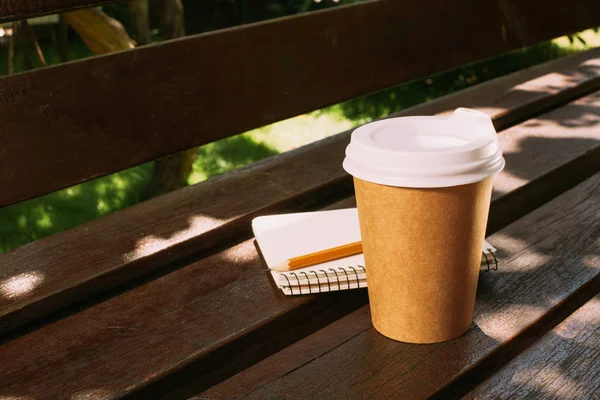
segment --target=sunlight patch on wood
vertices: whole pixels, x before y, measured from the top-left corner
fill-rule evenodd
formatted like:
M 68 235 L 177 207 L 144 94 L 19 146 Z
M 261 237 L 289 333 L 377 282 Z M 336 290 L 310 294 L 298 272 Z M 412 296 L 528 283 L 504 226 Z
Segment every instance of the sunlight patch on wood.
M 500 193 L 508 193 L 512 191 L 516 188 L 524 186 L 529 183 L 529 179 L 519 177 L 510 173 L 506 169 L 502 171 L 502 179 L 494 179 L 493 184 L 493 189 Z
M 509 304 L 497 311 L 490 310 L 482 315 L 475 315 L 474 322 L 485 335 L 502 343 L 509 341 L 517 332 L 521 331 L 523 326 L 528 326 L 533 321 L 537 320 L 546 311 L 546 307 L 542 306 L 536 306 L 524 304 Z
M 41 285 L 44 280 L 44 276 L 40 273 L 35 271 L 20 274 L 9 278 L 0 282 L 0 295 L 8 299 L 15 299 L 28 294 Z
M 574 76 L 571 76 L 560 73 L 550 73 L 540 77 L 513 87 L 504 98 L 518 95 L 519 92 L 539 92 L 540 94 L 555 94 L 561 91 L 564 87 L 568 86 L 568 82 L 574 80 L 579 81 L 583 81 L 587 80 L 587 76 L 582 74 L 578 74 Z
M 520 386 L 518 390 L 512 394 L 518 398 L 527 398 L 527 394 L 536 393 L 546 393 L 556 395 L 560 392 L 569 393 L 573 393 L 577 392 L 578 388 L 582 389 L 585 394 L 585 390 L 580 383 L 571 378 L 567 377 L 565 371 L 558 365 L 547 365 L 532 377 L 531 371 L 524 368 L 519 369 L 512 378 L 511 380 Z M 569 399 L 573 397 L 553 397 L 548 395 L 544 398 Z M 532 365 L 533 370 L 541 368 L 540 365 Z
M 253 241 L 248 241 L 236 246 L 235 246 L 227 250 L 223 253 L 223 258 L 228 261 L 235 264 L 242 264 L 250 261 L 256 257 L 257 252 L 254 245 Z M 266 264 L 264 266 L 266 271 L 267 269 Z
M 553 259 L 550 255 L 541 253 L 529 245 L 526 241 L 501 233 L 496 233 L 494 236 L 494 246 L 499 250 L 500 263 L 511 263 L 519 272 L 532 271 L 545 265 Z M 501 254 L 511 254 L 511 259 L 503 259 Z
M 586 255 L 583 259 L 583 263 L 588 267 L 595 269 L 600 269 L 600 255 Z M 600 247 L 600 238 L 596 240 L 597 245 Z
M 4 395 L 0 395 L 0 400 L 34 400 L 34 398 L 29 396 L 20 396 Z
M 70 400 L 99 400 L 109 398 L 115 394 L 105 389 L 87 389 L 74 393 L 70 398 Z
M 597 313 L 598 308 L 600 305 L 600 297 L 595 297 L 587 302 L 585 306 L 571 315 L 558 326 L 554 331 L 560 337 L 571 340 L 573 339 L 577 342 L 586 339 L 588 335 L 581 335 L 581 332 L 587 327 L 596 325 Z
M 188 240 L 223 224 L 223 220 L 205 216 L 194 216 L 189 219 L 189 227 L 180 231 L 173 233 L 170 237 L 166 238 L 159 237 L 152 235 L 144 237 L 137 241 L 134 250 L 124 255 L 124 260 L 128 262 L 165 250 L 174 245 Z

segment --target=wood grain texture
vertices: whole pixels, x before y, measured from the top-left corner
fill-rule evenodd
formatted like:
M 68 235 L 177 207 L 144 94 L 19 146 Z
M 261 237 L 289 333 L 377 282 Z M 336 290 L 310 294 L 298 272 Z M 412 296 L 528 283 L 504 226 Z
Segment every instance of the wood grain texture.
M 3 281 L 38 273 L 45 280 L 23 295 L 0 298 L 0 333 L 45 314 L 183 258 L 198 257 L 201 252 L 216 246 L 225 246 L 238 235 L 249 235 L 251 218 L 260 214 L 312 208 L 352 194 L 352 182 L 341 166 L 350 131 L 290 152 L 277 156 L 197 185 L 177 191 L 30 244 L 0 256 L 0 276 Z M 490 228 L 493 232 L 593 173 L 598 168 L 597 130 L 583 125 L 569 140 L 566 128 L 574 121 L 598 110 L 581 99 L 569 109 L 541 116 L 529 124 L 543 124 L 537 127 L 523 126 L 500 136 L 501 144 L 507 148 L 508 173 L 502 182 L 498 180 L 494 196 L 501 209 L 491 214 Z M 572 96 L 588 90 L 590 82 L 598 82 L 600 74 L 600 49 L 537 67 L 532 77 L 527 70 L 492 81 L 460 93 L 404 111 L 401 115 L 444 113 L 461 105 L 484 109 L 495 119 L 502 118 L 504 128 L 528 116 L 528 111 L 540 104 L 560 104 Z M 529 189 L 514 196 L 509 194 L 526 184 Z M 534 154 L 536 162 L 532 164 L 527 154 Z M 551 174 L 542 180 L 536 179 L 545 174 Z
M 254 248 L 253 239 L 146 284 L 8 341 L 0 346 L 0 396 L 33 396 L 37 399 L 80 395 L 93 388 L 101 389 L 106 396 L 120 397 L 177 373 L 186 368 L 215 377 L 231 375 L 238 368 L 249 365 L 266 351 L 274 351 L 344 315 L 365 302 L 365 293 L 361 291 L 348 292 L 343 295 L 344 303 L 337 308 L 323 307 L 336 301 L 341 297 L 285 297 L 273 284 Z M 18 357 L 24 348 L 36 348 L 36 357 Z M 145 396 L 157 399 L 157 389 L 153 388 Z M 167 385 L 176 386 L 182 377 L 178 376 Z
M 600 49 L 594 49 L 579 53 L 528 68 L 484 83 L 485 90 L 480 90 L 481 85 L 475 85 L 448 96 L 444 96 L 435 100 L 412 107 L 405 111 L 409 111 L 414 115 L 427 115 L 431 114 L 448 115 L 454 110 L 457 104 L 467 104 L 494 117 L 494 124 L 497 130 L 503 130 L 516 123 L 537 115 L 562 103 L 566 103 L 585 94 L 598 89 L 598 80 L 600 73 Z M 512 110 L 517 104 L 520 110 L 516 116 Z M 389 116 L 404 115 L 403 111 Z
M 18 331 L 0 347 L 0 387 L 7 387 L 0 395 L 30 395 L 48 387 L 44 392 L 50 397 L 58 393 L 73 394 L 94 387 L 101 381 L 103 390 L 115 396 L 133 392 L 140 396 L 154 398 L 193 378 L 195 387 L 206 388 L 234 374 L 361 306 L 367 301 L 364 291 L 352 291 L 324 296 L 285 297 L 275 288 L 250 240 L 201 259 L 171 273 L 120 294 L 116 294 L 100 303 L 58 320 L 52 321 L 30 333 Z M 600 121 L 595 107 L 600 107 L 600 98 L 597 93 L 544 115 L 548 123 L 524 128 L 532 137 L 573 130 L 572 145 L 580 150 L 569 151 L 570 141 L 566 140 L 558 147 L 550 145 L 545 152 L 542 145 L 517 147 L 513 150 L 523 160 L 516 164 L 525 171 L 535 171 L 535 175 L 514 179 L 513 175 L 520 172 L 507 169 L 498 176 L 497 183 L 506 183 L 498 188 L 491 213 L 502 213 L 506 222 L 514 220 L 513 214 L 521 214 L 521 209 L 504 208 L 499 204 L 514 191 L 526 192 L 528 186 L 544 180 L 542 186 L 554 184 L 552 171 L 559 169 L 571 158 L 586 152 L 583 142 L 598 147 L 597 139 L 586 139 L 586 135 L 597 132 Z M 18 352 L 33 346 L 40 356 L 17 359 Z M 519 135 L 518 126 L 500 134 Z M 578 121 L 588 123 L 577 127 L 565 126 Z M 528 136 L 521 136 L 517 143 L 525 143 Z M 353 200 L 349 199 L 337 206 L 350 205 Z M 497 237 L 493 244 L 503 244 Z M 54 279 L 49 273 L 44 279 Z M 546 165 L 539 169 L 535 164 Z M 552 118 L 553 113 L 562 118 Z
M 0 186 L 12 189 L 0 192 L 0 207 L 148 161 L 399 83 L 600 24 L 600 3 L 592 0 L 568 1 L 554 0 L 539 8 L 536 3 L 486 0 L 429 1 L 426 7 L 420 0 L 377 0 L 204 34 L 10 76 L 0 79 L 0 120 L 3 128 L 3 144 L 0 148 Z
M 366 306 L 233 377 L 201 393 L 210 398 L 344 399 L 381 398 L 418 399 L 433 397 L 443 399 L 461 397 L 487 374 L 499 368 L 516 353 L 523 350 L 600 290 L 600 261 L 597 256 L 600 250 L 600 201 L 600 173 L 488 238 L 499 249 L 500 271 L 483 275 L 480 279 L 473 326 L 466 334 L 452 341 L 431 345 L 415 345 L 393 341 L 376 332 L 370 325 L 370 314 Z
M 94 6 L 99 6 L 105 4 L 118 2 L 123 0 L 3 0 L 0 5 L 0 22 L 6 22 L 16 20 L 57 13 L 75 9 Z
M 499 175 L 495 181 L 492 197 L 496 201 L 492 208 L 499 210 L 488 218 L 488 233 L 497 231 L 512 221 L 501 209 L 509 211 L 513 218 L 522 216 L 538 207 L 542 204 L 586 179 L 600 170 L 600 92 L 596 92 L 569 104 L 526 121 L 502 132 L 498 137 L 506 162 L 505 173 Z M 544 179 L 534 179 L 543 175 Z M 523 185 L 528 181 L 532 185 Z
M 517 357 L 491 378 L 466 396 L 465 399 L 549 399 L 594 399 L 600 390 L 600 345 L 600 295 L 597 295 L 547 334 L 531 348 Z

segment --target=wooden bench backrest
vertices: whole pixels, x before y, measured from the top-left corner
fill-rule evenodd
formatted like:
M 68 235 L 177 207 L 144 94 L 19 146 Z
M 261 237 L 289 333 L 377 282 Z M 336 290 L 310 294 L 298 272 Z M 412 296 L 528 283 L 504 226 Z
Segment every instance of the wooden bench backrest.
M 534 2 L 523 2 L 467 0 L 422 2 L 417 0 L 398 1 L 378 0 L 232 28 L 4 77 L 0 81 L 0 187 L 11 190 L 0 190 L 0 207 L 40 195 L 81 182 L 354 97 L 562 35 L 600 25 L 600 2 L 591 0 L 569 1 L 552 1 L 542 7 Z M 83 0 L 21 1 L 7 1 L 0 10 L 0 22 L 109 2 Z

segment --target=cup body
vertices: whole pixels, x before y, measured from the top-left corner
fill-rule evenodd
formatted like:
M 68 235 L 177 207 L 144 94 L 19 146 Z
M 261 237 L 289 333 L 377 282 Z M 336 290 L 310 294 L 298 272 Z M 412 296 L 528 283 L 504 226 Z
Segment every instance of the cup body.
M 356 129 L 347 148 L 343 167 L 354 179 L 373 325 L 380 333 L 397 340 L 415 343 L 431 343 L 445 341 L 463 334 L 471 325 L 485 233 L 491 197 L 493 176 L 505 166 L 494 126 L 489 116 L 479 111 L 459 108 L 449 117 L 412 117 L 392 118 L 365 125 Z
M 492 188 L 492 177 L 477 182 L 458 186 L 438 188 L 409 188 L 388 186 L 354 178 L 357 204 L 367 273 L 369 298 L 373 325 L 381 334 L 396 340 L 413 343 L 433 343 L 449 340 L 465 333 L 471 325 L 481 260 L 481 251 L 484 239 Z

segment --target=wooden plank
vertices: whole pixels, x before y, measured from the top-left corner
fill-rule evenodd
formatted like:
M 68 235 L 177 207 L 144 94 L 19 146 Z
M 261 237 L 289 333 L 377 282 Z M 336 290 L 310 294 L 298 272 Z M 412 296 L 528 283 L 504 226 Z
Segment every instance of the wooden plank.
M 600 92 L 596 92 L 567 105 L 536 117 L 502 132 L 499 136 L 500 145 L 503 150 L 507 165 L 505 173 L 499 176 L 495 183 L 492 198 L 497 202 L 491 207 L 508 210 L 514 216 L 520 217 L 540 206 L 549 199 L 557 196 L 600 170 L 600 131 L 598 127 L 600 123 Z M 503 212 L 499 211 L 490 216 L 488 223 L 488 232 L 495 232 L 514 220 L 507 217 Z M 536 160 L 532 163 L 529 157 Z M 535 179 L 542 176 L 546 179 Z
M 0 298 L 0 333 L 137 276 L 147 274 L 154 269 L 216 246 L 224 246 L 240 235 L 249 235 L 251 218 L 260 214 L 310 208 L 352 194 L 352 180 L 340 167 L 350 132 L 341 134 L 200 184 L 177 191 L 22 247 L 12 252 L 0 255 L 0 277 L 6 280 L 38 274 L 45 280 L 23 295 Z M 559 104 L 589 88 L 589 82 L 597 82 L 600 74 L 600 49 L 537 67 L 535 72 L 544 76 L 528 81 L 532 76 L 524 71 L 486 83 L 475 88 L 406 111 L 399 115 L 443 113 L 460 105 L 481 108 L 488 111 L 494 119 L 502 117 L 503 128 L 530 115 L 527 111 L 551 100 Z M 501 190 L 508 193 L 528 182 L 530 189 L 517 196 L 500 196 L 499 188 L 495 194 L 496 202 L 506 202 L 504 209 L 509 213 L 497 212 L 492 214 L 490 228 L 496 230 L 544 201 L 594 173 L 599 158 L 593 150 L 596 146 L 588 139 L 595 134 L 592 130 L 583 132 L 580 139 L 569 144 L 556 160 L 543 154 L 536 156 L 539 164 L 533 166 L 515 150 L 515 155 L 509 155 L 509 165 L 531 170 L 525 180 L 510 178 Z M 543 124 L 567 123 L 571 116 L 553 118 L 552 114 L 541 119 Z M 553 171 L 552 186 L 535 178 Z M 546 130 L 541 128 L 534 131 L 538 142 L 543 140 Z M 519 131 L 507 135 L 503 146 L 515 146 L 511 138 Z M 540 151 L 543 147 L 527 145 L 527 151 Z M 553 135 L 559 137 L 563 131 L 552 128 Z
M 418 0 L 403 1 L 380 0 L 367 2 L 204 34 L 5 77 L 0 80 L 0 120 L 3 128 L 3 144 L 0 148 L 0 186 L 12 189 L 0 192 L 0 206 L 30 198 L 186 149 L 293 116 L 350 98 L 568 33 L 600 24 L 600 3 L 592 0 L 554 1 L 541 8 L 531 2 L 520 2 L 510 5 L 503 1 L 460 0 L 452 2 L 438 0 L 425 4 Z
M 118 2 L 124 0 L 3 0 L 0 9 L 0 23 L 34 17 L 44 15 L 62 12 L 79 8 L 98 6 L 105 4 Z
M 594 398 L 600 390 L 600 365 L 598 361 L 600 357 L 600 295 L 597 295 L 547 334 L 531 348 L 517 357 L 501 370 L 465 397 L 467 399 L 497 399 L 518 398 L 537 399 L 558 398 L 573 399 Z
M 56 392 L 72 394 L 95 385 L 102 376 L 102 388 L 112 395 L 118 396 L 133 392 L 152 398 L 183 383 L 192 377 L 201 376 L 200 385 L 207 387 L 236 373 L 272 353 L 287 346 L 366 303 L 365 291 L 352 291 L 323 296 L 284 297 L 274 286 L 252 243 L 248 240 L 231 248 L 213 254 L 138 287 L 129 287 L 129 292 L 113 292 L 101 302 L 59 319 L 53 318 L 45 321 L 46 325 L 15 331 L 0 348 L 0 387 L 5 387 L 0 395 L 28 395 L 39 392 L 43 387 L 50 398 Z M 600 141 L 586 138 L 591 132 L 600 135 L 593 120 L 585 119 L 589 124 L 570 128 L 573 140 L 561 142 L 560 153 L 545 151 L 542 145 L 524 147 L 517 152 L 523 161 L 519 166 L 536 174 L 517 181 L 512 175 L 519 172 L 506 169 L 497 179 L 497 190 L 492 213 L 500 213 L 509 221 L 522 210 L 502 208 L 503 200 L 513 190 L 524 192 L 533 182 L 544 181 L 546 186 L 554 183 L 553 172 L 564 164 L 574 166 L 568 159 L 578 153 L 568 150 L 571 142 L 574 146 L 591 142 L 598 148 Z M 553 119 L 550 112 L 536 127 L 521 125 L 530 134 L 545 132 L 548 143 L 553 144 L 552 133 L 562 135 L 566 128 L 562 124 L 587 118 L 595 107 L 600 107 L 600 95 L 586 97 L 566 107 L 571 110 L 565 117 L 561 108 L 555 111 L 566 120 Z M 32 346 L 36 349 L 35 356 L 17 359 L 16 353 Z M 519 135 L 518 126 L 501 134 Z M 535 168 L 538 163 L 548 168 Z M 53 279 L 50 274 L 43 279 Z M 548 147 L 555 152 L 557 147 Z
M 562 103 L 566 103 L 585 94 L 598 90 L 598 84 L 596 80 L 600 71 L 600 48 L 576 54 L 531 67 L 484 83 L 486 90 L 480 90 L 481 85 L 475 85 L 449 96 L 444 96 L 435 100 L 412 107 L 408 110 L 415 115 L 426 115 L 431 114 L 448 115 L 456 108 L 456 104 L 465 104 L 494 116 L 494 124 L 499 131 L 541 113 Z M 511 109 L 517 103 L 520 108 L 520 120 L 516 119 Z M 390 116 L 404 115 L 401 112 Z
M 600 173 L 489 238 L 498 249 L 501 262 L 500 271 L 483 275 L 480 279 L 473 326 L 466 334 L 452 341 L 431 345 L 415 345 L 393 341 L 376 332 L 371 326 L 368 305 L 361 309 L 214 387 L 199 394 L 210 398 L 275 398 L 332 399 L 393 398 L 411 399 L 434 398 L 448 399 L 462 396 L 483 377 L 497 369 L 518 352 L 523 350 L 600 290 L 600 261 L 596 255 L 600 249 L 600 220 L 596 217 L 600 211 Z

